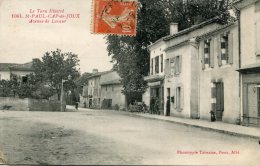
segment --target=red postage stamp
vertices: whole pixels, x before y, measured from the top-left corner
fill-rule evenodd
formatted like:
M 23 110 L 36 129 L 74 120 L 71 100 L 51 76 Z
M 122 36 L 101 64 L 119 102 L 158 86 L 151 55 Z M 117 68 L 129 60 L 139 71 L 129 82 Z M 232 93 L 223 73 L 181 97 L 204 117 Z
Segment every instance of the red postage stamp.
M 137 0 L 93 0 L 93 5 L 92 32 L 98 34 L 107 34 L 126 35 L 135 36 L 136 34 L 136 25 L 137 17 L 136 19 L 137 11 Z

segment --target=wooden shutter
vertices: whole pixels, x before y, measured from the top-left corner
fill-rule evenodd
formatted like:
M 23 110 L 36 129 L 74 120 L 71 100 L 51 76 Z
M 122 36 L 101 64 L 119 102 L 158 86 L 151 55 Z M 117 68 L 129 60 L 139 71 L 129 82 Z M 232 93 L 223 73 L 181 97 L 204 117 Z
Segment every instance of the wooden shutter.
M 178 67 L 179 59 L 177 55 L 175 58 L 174 72 L 175 75 L 178 74 Z
M 178 69 L 179 67 L 178 72 L 181 73 L 182 67 L 182 56 L 180 54 L 179 58 L 178 67 Z
M 222 35 L 221 35 L 217 37 L 217 42 L 215 43 L 217 48 L 217 53 L 218 51 L 217 55 L 218 61 L 218 65 L 221 66 L 222 65 L 221 54 L 221 39 Z
M 165 60 L 164 64 L 165 62 L 164 68 L 164 72 L 166 76 L 169 75 L 170 69 L 169 65 L 170 67 L 169 60 L 170 59 L 165 59 Z
M 259 1 L 255 3 L 255 54 L 259 56 L 260 54 L 260 1 Z
M 209 54 L 210 52 L 209 58 L 210 60 L 209 64 L 210 62 L 210 67 L 213 68 L 214 66 L 214 39 L 211 39 L 210 42 L 210 49 Z
M 233 64 L 233 34 L 231 33 L 229 33 L 228 38 L 228 62 L 229 64 Z
M 205 68 L 205 64 L 204 51 L 204 40 L 200 42 L 200 49 L 199 53 L 201 58 L 202 70 L 206 69 Z
M 176 110 L 177 106 L 177 92 L 178 88 L 176 86 L 175 88 L 174 101 L 174 107 Z
M 256 21 L 255 24 L 255 55 L 259 56 L 260 54 L 260 21 Z
M 242 93 L 243 95 L 242 94 L 243 101 L 242 106 L 243 104 L 243 116 L 249 117 L 247 116 L 249 116 L 248 109 L 248 85 L 246 84 L 244 84 L 242 85 L 243 89 Z
M 151 60 L 151 75 L 153 75 L 153 57 Z
M 176 70 L 175 65 L 176 67 L 176 58 L 174 57 L 172 58 L 170 58 L 170 71 L 171 69 L 170 74 L 173 75 L 174 75 Z M 173 63 L 173 67 L 172 65 Z
M 222 99 L 221 97 L 222 100 L 221 101 L 221 109 L 224 110 L 224 84 L 222 81 L 220 84 L 221 92 Z
M 184 107 L 184 88 L 182 85 L 180 89 L 181 90 L 180 97 L 180 108 L 183 109 Z

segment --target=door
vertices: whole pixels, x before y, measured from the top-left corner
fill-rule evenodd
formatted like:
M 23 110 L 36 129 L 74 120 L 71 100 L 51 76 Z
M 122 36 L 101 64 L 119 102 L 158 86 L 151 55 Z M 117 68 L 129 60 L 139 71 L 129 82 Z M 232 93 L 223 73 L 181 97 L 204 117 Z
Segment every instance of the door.
M 257 84 L 248 84 L 248 109 L 249 123 L 252 124 L 256 124 L 257 122 L 258 112 L 259 108 L 258 110 L 259 96 L 259 87 L 257 87 Z
M 171 103 L 170 99 L 171 101 L 170 94 L 170 88 L 167 88 L 167 95 L 166 108 L 166 116 L 170 116 L 170 110 L 171 108 L 170 109 L 171 104 L 170 101 Z
M 216 84 L 216 120 L 218 121 L 222 121 L 223 114 L 224 108 L 224 86 L 223 82 L 219 82 L 217 83 Z

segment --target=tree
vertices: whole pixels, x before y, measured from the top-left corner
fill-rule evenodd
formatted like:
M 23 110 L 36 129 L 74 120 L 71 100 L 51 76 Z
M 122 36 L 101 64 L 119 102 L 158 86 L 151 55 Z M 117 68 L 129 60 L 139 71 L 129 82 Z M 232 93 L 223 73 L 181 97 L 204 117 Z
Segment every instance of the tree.
M 82 94 L 83 88 L 83 86 L 87 83 L 88 77 L 92 75 L 91 73 L 86 72 L 84 73 L 80 76 L 80 77 L 75 80 L 76 85 L 77 87 L 77 91 L 81 94 Z
M 106 36 L 108 56 L 112 56 L 112 62 L 114 62 L 114 69 L 117 70 L 122 79 L 123 86 L 124 88 L 123 93 L 127 94 L 132 93 L 144 93 L 147 86 L 143 78 L 143 77 L 148 75 L 149 69 L 149 54 L 147 47 L 152 43 L 162 37 L 169 35 L 169 24 L 176 21 L 179 25 L 179 30 L 187 28 L 195 24 L 206 20 L 216 16 L 220 16 L 220 22 L 225 23 L 229 17 L 228 6 L 229 0 L 141 0 L 138 6 L 137 33 L 135 37 L 121 36 L 116 36 L 110 35 Z
M 49 88 L 51 92 L 55 92 L 60 97 L 62 85 L 62 80 L 67 80 L 67 81 L 63 83 L 64 87 L 64 91 L 73 90 L 76 86 L 73 80 L 74 80 L 80 76 L 78 67 L 79 65 L 79 60 L 77 55 L 70 52 L 66 53 L 62 53 L 61 50 L 57 49 L 57 50 L 45 53 L 41 60 L 39 59 L 33 59 L 33 66 L 32 66 L 34 70 L 36 79 L 35 81 L 39 83 L 40 82 L 44 83 L 44 87 L 48 87 Z M 71 80 L 68 80 L 68 76 L 71 76 Z

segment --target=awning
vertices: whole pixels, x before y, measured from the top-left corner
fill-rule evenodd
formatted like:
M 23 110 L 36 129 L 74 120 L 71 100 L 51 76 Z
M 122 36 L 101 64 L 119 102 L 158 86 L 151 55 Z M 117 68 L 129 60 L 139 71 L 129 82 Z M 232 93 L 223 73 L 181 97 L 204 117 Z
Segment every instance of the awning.
M 157 75 L 152 75 L 144 77 L 144 80 L 148 82 L 152 82 L 164 80 L 164 75 L 160 75 L 156 74 Z
M 256 63 L 258 64 L 247 65 L 239 69 L 237 69 L 237 71 L 243 74 L 259 73 L 260 73 L 260 63 Z

